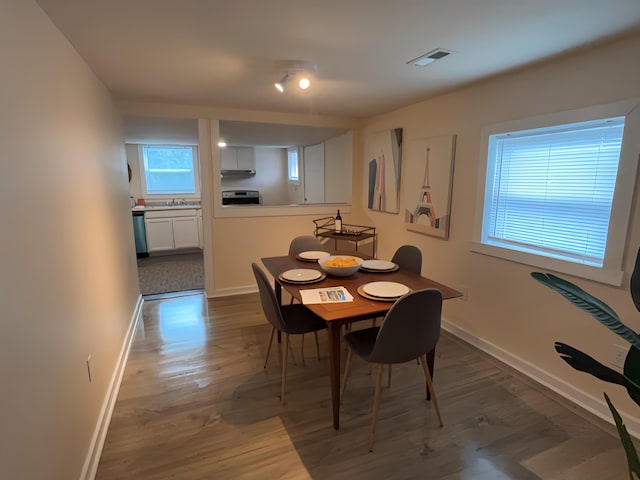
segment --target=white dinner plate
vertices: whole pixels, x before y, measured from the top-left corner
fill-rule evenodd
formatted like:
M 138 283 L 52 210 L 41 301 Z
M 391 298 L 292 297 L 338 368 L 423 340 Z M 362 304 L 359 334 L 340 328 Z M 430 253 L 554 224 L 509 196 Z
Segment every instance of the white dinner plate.
M 366 260 L 362 263 L 361 267 L 369 270 L 382 271 L 393 270 L 398 266 L 394 263 L 389 261 L 381 260 Z
M 317 270 L 311 269 L 293 269 L 285 271 L 281 274 L 282 278 L 288 281 L 295 282 L 309 282 L 318 279 L 322 277 L 323 273 Z
M 362 286 L 363 291 L 369 295 L 384 298 L 397 298 L 409 292 L 411 290 L 405 285 L 400 283 L 394 282 L 378 281 L 380 282 L 372 282 Z
M 298 254 L 298 256 L 300 259 L 312 261 L 316 261 L 320 259 L 331 255 L 330 254 L 329 252 L 321 251 L 306 251 Z

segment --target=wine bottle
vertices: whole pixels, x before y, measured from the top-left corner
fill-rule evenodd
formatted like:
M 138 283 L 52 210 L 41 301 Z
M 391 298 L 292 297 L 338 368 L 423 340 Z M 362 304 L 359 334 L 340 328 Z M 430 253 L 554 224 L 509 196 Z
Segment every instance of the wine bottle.
M 337 213 L 337 214 L 335 218 L 335 233 L 341 234 L 342 232 L 342 218 L 340 214 L 340 210 L 338 208 Z

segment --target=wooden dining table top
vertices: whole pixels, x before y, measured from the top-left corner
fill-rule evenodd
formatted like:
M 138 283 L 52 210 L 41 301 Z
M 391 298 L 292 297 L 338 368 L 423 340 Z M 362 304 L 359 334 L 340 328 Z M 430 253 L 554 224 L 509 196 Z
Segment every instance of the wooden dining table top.
M 291 269 L 311 269 L 323 271 L 317 262 L 305 261 L 287 255 L 262 258 L 262 262 L 278 284 L 297 300 L 301 301 L 300 290 L 341 286 L 345 287 L 354 298 L 352 302 L 348 302 L 305 305 L 311 310 L 327 322 L 337 321 L 347 322 L 379 316 L 384 316 L 394 302 L 373 300 L 364 297 L 357 293 L 359 287 L 370 282 L 381 281 L 395 282 L 403 284 L 413 290 L 435 288 L 441 291 L 443 299 L 450 299 L 460 297 L 462 293 L 443 284 L 401 268 L 391 272 L 373 272 L 361 270 L 348 277 L 339 277 L 328 275 L 322 281 L 308 284 L 293 284 L 279 279 L 280 274 Z

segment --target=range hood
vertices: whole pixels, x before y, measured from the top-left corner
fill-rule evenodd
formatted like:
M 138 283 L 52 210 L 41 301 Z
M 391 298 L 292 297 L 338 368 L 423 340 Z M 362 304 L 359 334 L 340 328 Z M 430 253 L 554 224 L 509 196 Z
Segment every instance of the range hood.
M 247 177 L 253 176 L 257 173 L 254 169 L 245 169 L 247 170 L 235 169 L 230 170 L 228 169 L 222 169 L 221 172 L 221 178 L 236 177 Z

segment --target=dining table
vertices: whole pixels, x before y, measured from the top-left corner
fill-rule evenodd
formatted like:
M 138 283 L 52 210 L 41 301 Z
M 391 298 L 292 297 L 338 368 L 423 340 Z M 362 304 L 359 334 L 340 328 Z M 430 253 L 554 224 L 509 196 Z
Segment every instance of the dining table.
M 294 298 L 302 303 L 301 291 L 307 289 L 325 288 L 343 286 L 353 297 L 353 301 L 334 303 L 318 303 L 304 305 L 310 310 L 323 319 L 327 323 L 333 425 L 335 429 L 339 429 L 340 415 L 341 349 L 341 335 L 342 327 L 358 321 L 383 317 L 395 302 L 387 300 L 383 301 L 367 298 L 359 293 L 359 288 L 369 283 L 380 281 L 401 283 L 413 291 L 429 288 L 437 288 L 442 294 L 443 300 L 461 297 L 462 293 L 455 289 L 400 267 L 392 271 L 372 272 L 361 269 L 352 275 L 345 277 L 326 275 L 322 280 L 312 284 L 302 284 L 283 281 L 282 274 L 293 269 L 313 269 L 323 272 L 317 260 L 311 261 L 292 256 L 285 255 L 260 258 L 263 264 L 274 279 L 274 287 L 278 301 L 282 303 L 282 288 Z M 427 354 L 427 365 L 432 378 L 434 372 L 435 348 Z M 359 253 L 358 257 L 365 259 L 372 258 Z

